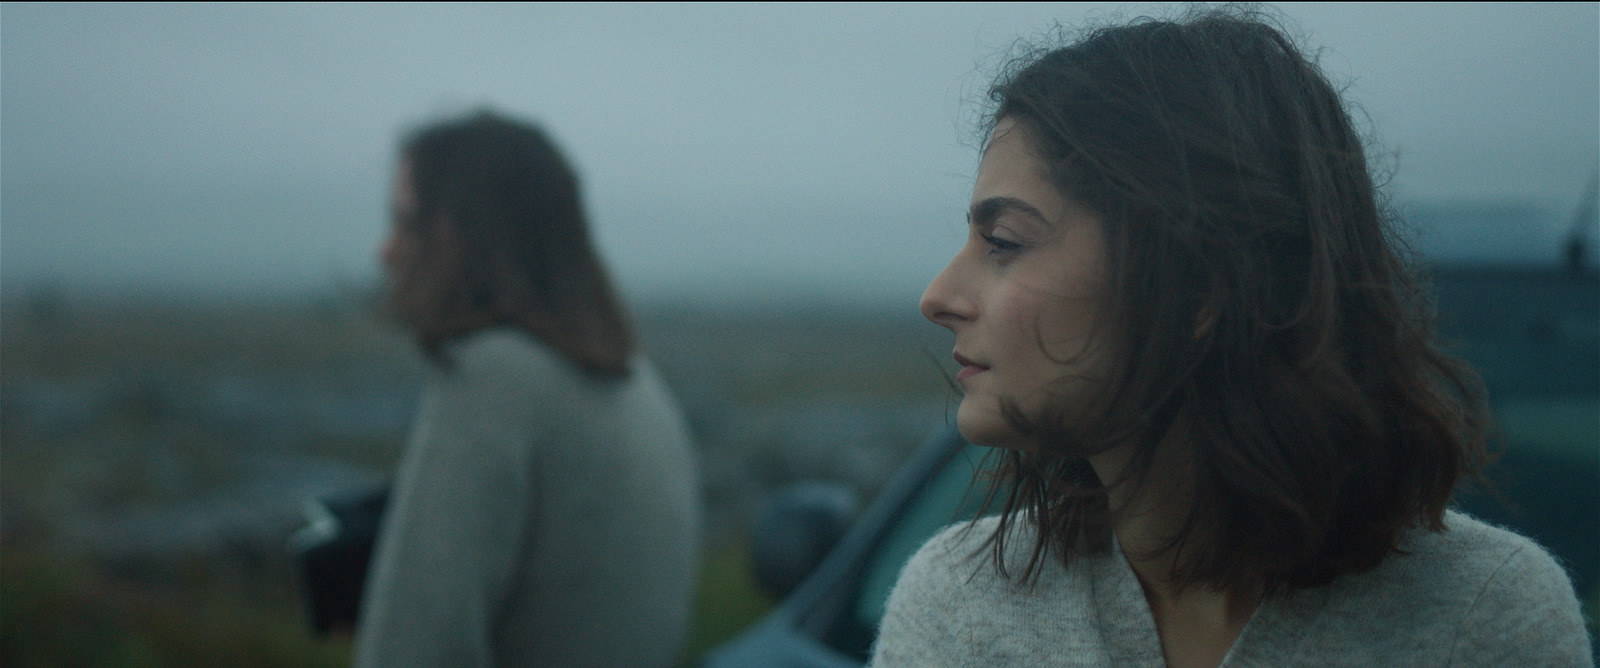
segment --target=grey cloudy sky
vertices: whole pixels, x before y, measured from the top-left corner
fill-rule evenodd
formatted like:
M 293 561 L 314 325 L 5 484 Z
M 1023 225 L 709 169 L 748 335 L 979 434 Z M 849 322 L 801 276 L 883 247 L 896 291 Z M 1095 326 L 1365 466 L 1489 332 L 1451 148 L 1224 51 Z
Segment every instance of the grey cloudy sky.
M 375 277 L 372 251 L 383 233 L 386 190 L 396 138 L 416 123 L 486 105 L 543 123 L 581 169 L 600 247 L 629 295 L 775 293 L 793 289 L 910 300 L 956 249 L 976 158 L 971 121 L 994 65 L 1016 38 L 1038 34 L 1053 22 L 1168 10 L 1145 5 L 278 5 L 0 4 L 0 279 L 8 290 L 48 281 L 71 287 L 224 291 L 302 289 Z M 1537 247 L 1557 240 L 1600 155 L 1600 9 L 1585 5 L 1289 5 L 1282 10 L 1370 118 L 1383 146 L 1399 155 L 1394 186 L 1400 201 L 1516 200 L 1554 212 L 1510 233 Z M 1466 239 L 1486 230 L 1431 231 Z

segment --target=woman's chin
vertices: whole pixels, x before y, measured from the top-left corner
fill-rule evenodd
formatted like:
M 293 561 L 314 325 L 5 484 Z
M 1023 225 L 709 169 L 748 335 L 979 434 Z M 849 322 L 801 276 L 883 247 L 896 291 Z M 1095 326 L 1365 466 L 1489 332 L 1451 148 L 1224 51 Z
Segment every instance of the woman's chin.
M 967 442 L 977 445 L 1019 450 L 1028 450 L 1029 443 L 1005 418 L 1001 413 L 997 402 L 990 406 L 979 406 L 973 397 L 969 396 L 964 398 L 957 412 L 957 427 L 960 434 Z

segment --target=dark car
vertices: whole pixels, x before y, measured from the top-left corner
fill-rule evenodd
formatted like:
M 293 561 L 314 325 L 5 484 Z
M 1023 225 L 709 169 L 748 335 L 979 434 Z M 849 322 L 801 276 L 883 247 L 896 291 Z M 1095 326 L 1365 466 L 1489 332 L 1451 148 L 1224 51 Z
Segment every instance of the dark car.
M 1455 502 L 1464 511 L 1538 539 L 1566 565 L 1580 596 L 1592 610 L 1600 596 L 1600 406 L 1600 274 L 1579 264 L 1576 268 L 1484 266 L 1445 266 L 1433 271 L 1444 346 L 1471 363 L 1485 379 L 1497 423 L 1499 458 L 1486 472 L 1496 494 L 1462 493 Z M 736 666 L 859 667 L 867 660 L 889 592 L 901 567 L 915 549 L 942 526 L 970 517 L 979 505 L 981 489 L 969 490 L 972 473 L 987 450 L 964 443 L 952 428 L 945 428 L 918 450 L 846 531 L 841 531 L 849 505 L 810 486 L 772 498 L 765 521 L 752 532 L 752 555 L 759 579 L 784 600 L 767 618 L 704 657 L 704 666 L 715 668 Z M 806 554 L 826 554 L 819 563 Z

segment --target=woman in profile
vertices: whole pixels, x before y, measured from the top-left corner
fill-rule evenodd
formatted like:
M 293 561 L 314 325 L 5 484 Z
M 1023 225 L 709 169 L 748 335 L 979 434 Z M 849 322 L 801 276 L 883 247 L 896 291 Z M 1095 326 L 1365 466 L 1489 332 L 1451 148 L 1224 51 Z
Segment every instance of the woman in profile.
M 575 174 L 552 142 L 537 128 L 486 112 L 424 128 L 403 143 L 393 193 L 391 231 L 382 251 L 390 309 L 413 332 L 429 363 L 424 395 L 380 533 L 355 635 L 357 666 L 662 666 L 674 661 L 687 625 L 693 577 L 698 562 L 699 500 L 690 438 L 679 409 L 655 370 L 636 350 L 626 320 L 590 241 Z
M 1458 479 L 1474 475 L 1483 457 L 1486 421 L 1481 384 L 1471 371 L 1433 348 L 1428 300 L 1408 269 L 1344 101 L 1316 66 L 1264 18 L 1242 10 L 1211 10 L 1177 21 L 1143 20 L 1093 31 L 1076 43 L 1016 61 L 990 91 L 994 107 L 972 197 L 967 242 L 921 297 L 923 315 L 954 332 L 962 395 L 957 426 L 970 442 L 1001 448 L 992 496 L 999 514 L 940 532 L 907 563 L 889 601 L 873 657 L 876 666 L 1054 666 L 1593 665 L 1579 607 L 1564 570 L 1536 543 L 1445 508 Z

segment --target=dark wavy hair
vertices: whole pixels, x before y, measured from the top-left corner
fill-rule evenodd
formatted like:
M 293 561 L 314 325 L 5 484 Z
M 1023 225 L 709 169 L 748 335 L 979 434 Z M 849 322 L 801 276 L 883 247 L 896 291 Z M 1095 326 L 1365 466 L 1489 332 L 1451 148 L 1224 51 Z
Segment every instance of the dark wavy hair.
M 1094 30 L 1072 45 L 1031 54 L 1013 62 L 990 91 L 989 132 L 1002 117 L 1024 126 L 1060 192 L 1100 215 L 1106 229 L 1110 344 L 1118 366 L 1094 399 L 1041 416 L 1002 407 L 1013 427 L 1043 444 L 1039 451 L 1002 451 L 989 499 L 1000 504 L 1000 525 L 986 543 L 1003 573 L 1008 528 L 1019 520 L 1034 523 L 1036 540 L 1022 579 L 1034 576 L 1044 554 L 1106 550 L 1115 518 L 1107 500 L 1108 485 L 1142 485 L 1158 448 L 1185 447 L 1192 453 L 1193 494 L 1181 530 L 1161 551 L 1172 553 L 1174 584 L 1273 593 L 1314 586 L 1377 566 L 1411 526 L 1443 531 L 1442 514 L 1457 481 L 1481 467 L 1488 421 L 1477 374 L 1432 346 L 1432 310 L 1370 171 L 1362 140 L 1338 91 L 1270 18 L 1247 8 L 1197 10 L 1178 20 L 1144 19 Z M 1083 456 L 1132 443 L 1131 473 L 1115 481 L 1100 481 Z
M 569 357 L 589 374 L 624 377 L 634 345 L 632 335 L 606 273 L 592 247 L 575 173 L 552 141 L 537 127 L 482 110 L 464 118 L 437 123 L 414 132 L 402 144 L 401 153 L 417 203 L 415 212 L 395 212 L 395 228 L 410 241 L 392 268 L 387 298 L 388 312 L 417 333 L 419 344 L 429 358 L 448 367 L 446 344 L 481 329 L 500 326 L 518 328 Z

